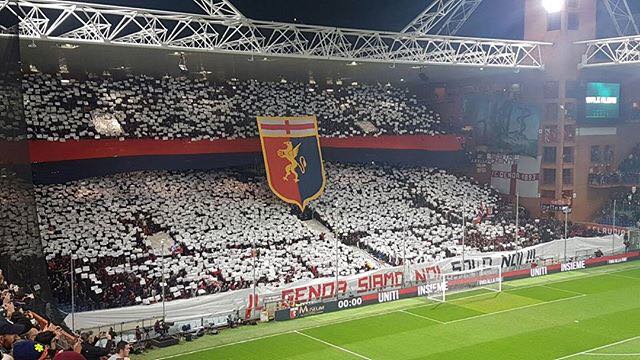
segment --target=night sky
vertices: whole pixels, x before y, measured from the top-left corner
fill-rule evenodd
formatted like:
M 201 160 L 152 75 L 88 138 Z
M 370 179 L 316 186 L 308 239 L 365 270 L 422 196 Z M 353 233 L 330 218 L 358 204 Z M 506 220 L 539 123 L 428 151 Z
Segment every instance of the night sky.
M 378 30 L 399 31 L 424 9 L 431 0 L 230 0 L 245 16 L 252 19 L 261 20 L 302 23 L 306 24 Z M 468 22 L 463 26 L 458 35 L 464 36 L 515 39 L 523 39 L 524 15 L 524 0 L 484 0 Z M 191 0 L 90 0 L 81 2 L 97 3 L 195 13 L 202 12 Z M 607 13 L 600 8 L 598 37 L 615 36 L 612 24 Z M 640 0 L 628 0 L 633 12 L 640 12 Z
M 306 24 L 393 31 L 399 31 L 428 6 L 429 0 L 235 0 L 230 0 L 247 17 L 258 20 L 305 23 Z M 521 39 L 523 35 L 524 8 L 524 0 L 485 0 L 479 7 L 469 21 L 460 31 L 458 35 L 482 37 Z M 201 13 L 200 9 L 190 0 L 90 0 L 81 2 L 107 4 L 134 7 L 159 9 L 171 11 L 192 12 Z M 489 26 L 486 19 L 497 17 L 498 21 L 491 21 Z

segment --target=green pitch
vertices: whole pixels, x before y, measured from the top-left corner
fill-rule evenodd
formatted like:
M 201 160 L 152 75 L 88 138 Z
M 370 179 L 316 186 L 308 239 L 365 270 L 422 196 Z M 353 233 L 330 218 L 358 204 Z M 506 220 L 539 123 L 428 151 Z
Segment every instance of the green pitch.
M 446 303 L 439 304 L 418 298 L 315 316 L 287 322 L 264 324 L 223 331 L 219 336 L 208 336 L 176 347 L 153 351 L 136 359 L 210 360 L 219 359 L 267 360 L 272 359 L 370 359 L 374 360 L 393 359 L 574 359 L 640 359 L 640 264 L 629 263 L 503 283 L 503 293 L 470 292 L 451 296 Z

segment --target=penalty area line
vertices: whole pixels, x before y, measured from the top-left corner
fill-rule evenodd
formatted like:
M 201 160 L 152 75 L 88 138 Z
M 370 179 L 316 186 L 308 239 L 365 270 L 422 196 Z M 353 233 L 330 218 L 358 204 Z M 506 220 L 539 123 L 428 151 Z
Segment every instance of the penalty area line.
M 424 319 L 441 324 L 445 324 L 445 322 L 435 319 L 425 316 L 413 313 L 409 311 L 402 309 L 404 310 L 398 310 L 398 312 L 404 313 L 412 316 Z
M 491 312 L 482 314 L 460 319 L 458 319 L 446 322 L 445 324 L 457 323 L 458 322 L 466 321 L 479 318 L 484 317 L 506 313 L 519 310 L 540 306 L 551 304 L 564 301 L 585 297 L 584 293 L 583 295 L 579 295 L 571 297 L 559 299 L 551 301 L 542 302 L 503 310 L 495 312 Z
M 294 333 L 303 336 L 321 343 L 326 345 L 337 349 L 363 359 L 368 360 L 372 360 L 372 359 L 352 351 L 336 345 L 325 341 L 304 333 L 298 331 L 294 331 Z
M 603 349 L 622 344 L 639 339 L 640 339 L 640 336 L 636 336 L 628 339 L 623 340 L 613 343 L 597 347 L 572 354 L 562 357 L 554 359 L 557 360 L 562 360 L 570 358 L 581 355 L 590 355 L 594 356 L 597 355 L 601 356 L 606 354 L 588 354 L 592 352 Z
M 581 355 L 592 356 L 616 356 L 620 357 L 631 356 L 640 356 L 640 353 L 619 354 L 613 353 L 604 353 L 600 354 L 596 353 L 586 353 Z

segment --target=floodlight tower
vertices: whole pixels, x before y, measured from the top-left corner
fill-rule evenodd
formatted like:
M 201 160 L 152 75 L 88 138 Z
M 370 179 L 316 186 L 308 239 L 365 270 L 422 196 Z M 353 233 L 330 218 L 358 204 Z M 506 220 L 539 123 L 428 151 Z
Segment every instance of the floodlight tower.
M 566 206 L 572 208 L 571 219 L 588 216 L 587 195 L 588 172 L 579 171 L 578 159 L 585 159 L 578 154 L 581 147 L 577 146 L 577 113 L 579 98 L 578 92 L 580 75 L 577 65 L 584 49 L 573 42 L 596 38 L 596 20 L 597 0 L 525 0 L 525 39 L 554 42 L 554 46 L 543 50 L 543 57 L 548 60 L 545 66 L 545 71 L 539 74 L 539 80 L 528 83 L 523 90 L 527 99 L 539 104 L 541 109 L 540 124 L 539 154 L 544 155 L 540 172 L 539 191 L 541 204 L 553 204 L 556 210 Z M 563 219 L 563 214 L 557 210 L 555 216 Z
M 542 4 L 547 13 L 557 13 L 563 10 L 564 6 L 564 1 L 560 0 L 542 0 Z
M 407 33 L 422 34 L 455 35 L 473 14 L 483 0 L 429 0 L 426 9 L 419 13 L 402 31 Z M 627 0 L 597 0 L 602 2 L 610 17 L 619 36 L 640 34 L 639 30 L 629 6 Z M 566 9 L 575 9 L 580 7 L 581 0 L 537 0 L 549 14 L 559 13 Z M 591 0 L 584 0 L 588 7 Z M 195 0 L 199 1 L 215 1 L 213 0 Z

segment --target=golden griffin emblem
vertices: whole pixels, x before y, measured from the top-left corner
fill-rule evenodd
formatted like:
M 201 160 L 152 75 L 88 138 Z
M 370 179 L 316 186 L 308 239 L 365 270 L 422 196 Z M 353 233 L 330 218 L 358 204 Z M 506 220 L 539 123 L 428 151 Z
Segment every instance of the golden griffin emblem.
M 283 177 L 283 181 L 289 181 L 289 176 L 293 176 L 293 181 L 297 183 L 299 182 L 299 176 L 296 170 L 300 168 L 301 175 L 305 173 L 307 165 L 305 158 L 301 155 L 298 159 L 298 154 L 300 149 L 301 143 L 294 147 L 291 141 L 284 142 L 285 148 L 277 150 L 277 155 L 281 158 L 286 159 L 289 163 L 285 168 L 285 174 Z

